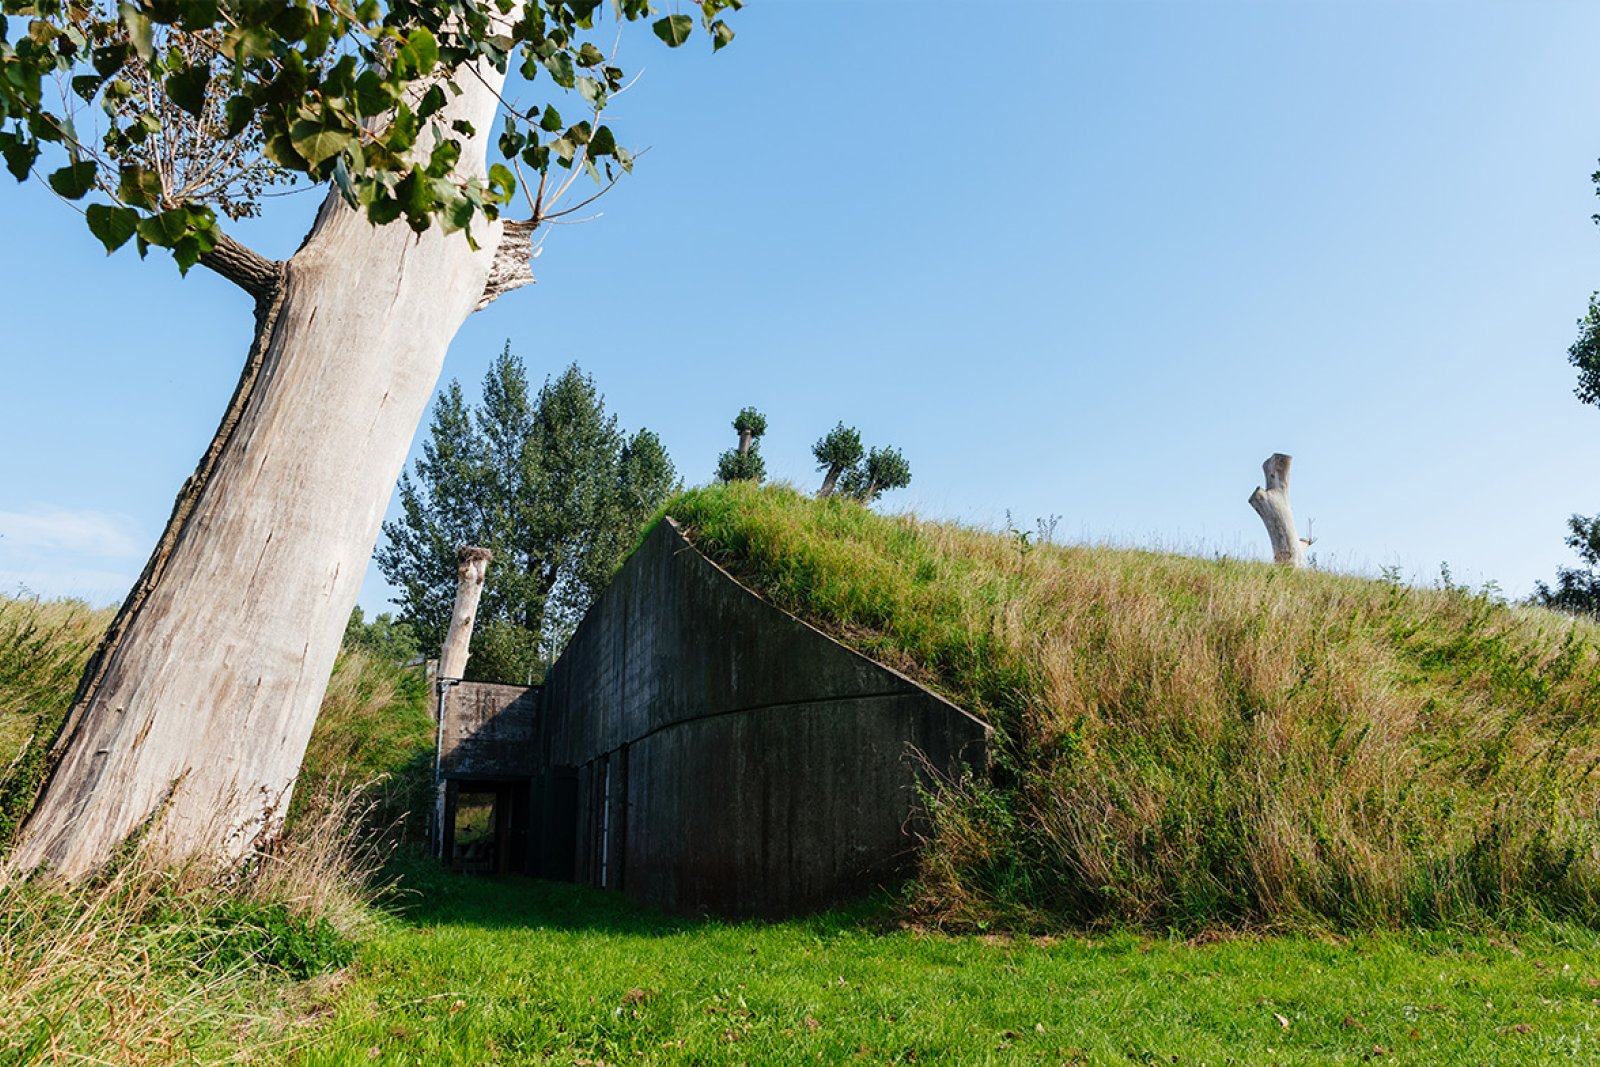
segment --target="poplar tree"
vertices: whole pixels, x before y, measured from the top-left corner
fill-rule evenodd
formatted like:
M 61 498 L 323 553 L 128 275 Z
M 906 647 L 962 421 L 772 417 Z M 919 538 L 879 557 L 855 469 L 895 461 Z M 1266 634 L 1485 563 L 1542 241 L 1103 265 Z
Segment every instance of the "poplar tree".
M 743 480 L 759 482 L 764 480 L 766 472 L 764 460 L 759 451 L 759 440 L 766 433 L 767 423 L 765 416 L 753 407 L 746 407 L 740 411 L 731 424 L 739 437 L 737 449 L 729 449 L 719 456 L 716 476 L 719 481 L 728 482 Z
M 863 503 L 869 504 L 877 500 L 884 492 L 909 485 L 911 480 L 910 466 L 899 449 L 891 447 L 872 449 L 864 462 L 846 472 L 841 483 L 841 489 L 847 495 Z
M 53 770 L 7 862 L 14 871 L 46 866 L 74 878 L 102 865 L 136 829 L 169 856 L 237 860 L 278 830 L 383 513 L 451 340 L 466 316 L 531 281 L 532 239 L 563 212 L 562 195 L 585 173 L 602 186 L 633 166 L 633 157 L 600 115 L 626 75 L 607 52 L 617 35 L 596 16 L 649 20 L 657 38 L 676 48 L 695 33 L 696 17 L 677 11 L 657 17 L 648 0 L 451 0 L 445 3 L 306 0 L 126 0 L 117 4 L 0 0 L 0 159 L 20 182 L 38 172 L 56 195 L 79 204 L 89 232 L 108 249 L 166 250 L 184 272 L 199 264 L 238 285 L 255 303 L 255 333 L 236 388 L 145 569 L 89 664 L 49 754 Z M 282 174 L 327 190 L 311 231 L 288 261 L 272 261 L 228 235 L 217 218 L 250 211 L 265 180 Z M 715 49 L 734 36 L 721 15 L 740 0 L 705 0 L 691 6 Z M 533 100 L 505 106 L 502 88 L 511 69 L 528 81 Z
M 854 469 L 863 458 L 864 450 L 858 431 L 852 427 L 847 427 L 841 422 L 813 445 L 813 455 L 817 462 L 817 469 L 825 474 L 823 483 L 817 494 L 820 499 L 832 496 L 841 473 Z
M 400 617 L 428 648 L 437 648 L 447 628 L 454 596 L 456 550 L 462 543 L 487 547 L 495 554 L 479 606 L 467 677 L 523 684 L 539 677 L 652 516 L 676 487 L 677 475 L 657 436 L 647 429 L 626 438 L 591 379 L 574 364 L 531 394 L 523 363 L 506 347 L 485 376 L 481 405 L 468 407 L 455 381 L 440 395 L 421 456 L 399 483 L 402 517 L 384 524 L 385 542 L 375 556 L 382 574 L 399 592 Z

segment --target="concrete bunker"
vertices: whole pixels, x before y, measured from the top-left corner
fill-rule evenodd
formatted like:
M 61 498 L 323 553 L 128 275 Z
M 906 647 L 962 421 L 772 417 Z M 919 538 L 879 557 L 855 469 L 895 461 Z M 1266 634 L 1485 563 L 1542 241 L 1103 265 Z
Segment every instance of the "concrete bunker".
M 590 610 L 542 685 L 534 688 L 464 683 L 447 690 L 440 736 L 439 771 L 443 790 L 441 855 L 454 867 L 583 882 L 624 892 L 644 904 L 680 912 L 779 915 L 823 906 L 903 876 L 912 861 L 919 788 L 931 768 L 947 775 L 986 764 L 989 727 L 969 713 L 761 599 L 700 553 L 669 518 L 656 525 Z

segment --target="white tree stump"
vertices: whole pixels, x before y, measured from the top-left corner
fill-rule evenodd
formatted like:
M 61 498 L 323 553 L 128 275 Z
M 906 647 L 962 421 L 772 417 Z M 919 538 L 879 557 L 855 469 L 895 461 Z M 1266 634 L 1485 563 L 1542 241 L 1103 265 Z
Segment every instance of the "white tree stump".
M 470 642 L 492 552 L 485 548 L 466 546 L 458 550 L 458 588 L 448 629 L 441 653 L 438 670 L 440 680 L 461 680 L 469 657 Z
M 1263 463 L 1265 488 L 1257 487 L 1247 501 L 1261 518 L 1267 530 L 1273 551 L 1274 562 L 1298 568 L 1305 567 L 1304 549 L 1306 545 L 1297 535 L 1289 497 L 1289 476 L 1292 456 L 1276 452 Z

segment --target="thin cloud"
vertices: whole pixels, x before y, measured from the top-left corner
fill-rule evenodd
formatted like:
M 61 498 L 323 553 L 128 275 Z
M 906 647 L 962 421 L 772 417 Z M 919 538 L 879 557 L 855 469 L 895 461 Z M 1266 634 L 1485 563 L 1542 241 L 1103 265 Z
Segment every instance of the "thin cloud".
M 110 559 L 134 558 L 145 550 L 133 519 L 119 514 L 87 510 L 77 510 L 41 505 L 20 511 L 0 511 L 0 554 L 22 554 L 35 557 L 61 553 Z

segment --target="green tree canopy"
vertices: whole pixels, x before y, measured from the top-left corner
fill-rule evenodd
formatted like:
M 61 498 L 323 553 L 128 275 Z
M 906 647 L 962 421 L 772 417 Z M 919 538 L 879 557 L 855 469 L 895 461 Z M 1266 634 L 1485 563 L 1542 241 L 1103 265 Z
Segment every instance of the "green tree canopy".
M 599 43 L 612 44 L 594 25 L 602 0 L 456 0 L 450 3 L 301 0 L 130 0 L 118 4 L 60 0 L 0 0 L 0 156 L 19 182 L 41 167 L 52 190 L 70 201 L 94 197 L 84 215 L 90 230 L 110 251 L 135 238 L 141 253 L 152 246 L 168 248 L 184 270 L 218 247 L 215 209 L 238 217 L 273 173 L 333 183 L 348 203 L 379 224 L 403 218 L 418 232 L 437 222 L 449 230 L 465 229 L 477 218 L 496 218 L 515 190 L 513 170 L 496 162 L 485 177 L 452 174 L 471 127 L 442 122 L 451 78 L 478 64 L 517 69 L 526 80 L 580 97 L 582 117 L 570 122 L 550 102 L 507 110 L 497 145 L 504 160 L 539 175 L 537 203 L 550 191 L 551 166 L 573 172 L 630 169 L 633 157 L 599 116 L 626 76 Z M 715 50 L 733 39 L 720 13 L 741 7 L 741 0 L 702 0 L 694 5 Z M 693 16 L 674 12 L 653 20 L 654 34 L 672 48 L 685 43 L 696 29 Z M 650 0 L 615 0 L 609 7 L 623 21 L 652 16 Z
M 910 485 L 911 471 L 908 463 L 899 449 L 891 447 L 879 448 L 874 447 L 864 462 L 846 472 L 840 485 L 845 494 L 864 503 L 873 503 L 885 492 Z
M 625 437 L 590 378 L 574 364 L 532 394 L 523 364 L 507 345 L 485 376 L 482 402 L 475 408 L 465 403 L 459 383 L 451 382 L 436 403 L 422 455 L 398 484 L 403 516 L 384 525 L 386 542 L 376 554 L 381 572 L 400 592 L 401 619 L 413 627 L 425 650 L 436 648 L 444 637 L 455 592 L 455 553 L 460 544 L 478 544 L 495 552 L 478 614 L 468 677 L 520 683 L 539 676 L 632 545 L 643 525 L 677 486 L 676 472 L 657 436 L 646 429 Z
M 845 427 L 842 421 L 813 445 L 813 455 L 817 462 L 817 470 L 824 472 L 824 481 L 818 493 L 819 498 L 831 496 L 841 474 L 855 467 L 863 458 L 864 450 L 859 433 L 854 427 Z
M 732 424 L 739 437 L 738 447 L 723 452 L 719 457 L 716 476 L 719 481 L 727 482 L 745 480 L 760 482 L 765 478 L 766 473 L 764 460 L 759 451 L 759 440 L 767 430 L 767 421 L 764 415 L 753 407 L 744 407 L 736 416 Z

